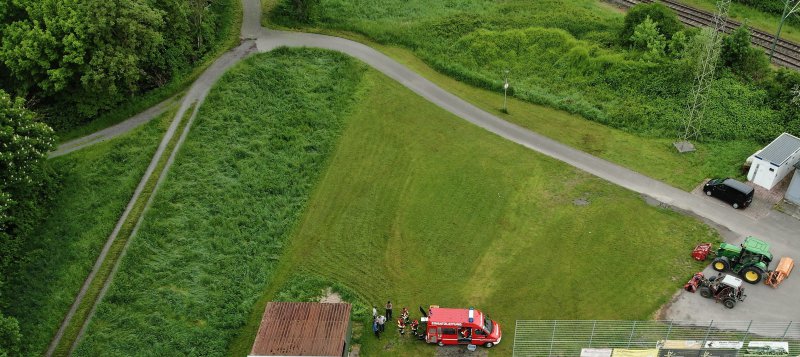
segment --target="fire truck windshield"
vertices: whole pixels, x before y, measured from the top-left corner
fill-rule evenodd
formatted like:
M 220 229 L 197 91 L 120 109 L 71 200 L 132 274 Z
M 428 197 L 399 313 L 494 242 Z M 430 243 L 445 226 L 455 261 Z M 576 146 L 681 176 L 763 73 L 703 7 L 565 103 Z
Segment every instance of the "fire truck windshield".
M 491 319 L 487 316 L 486 316 L 484 320 L 484 328 L 488 334 L 491 334 L 493 329 L 493 323 Z

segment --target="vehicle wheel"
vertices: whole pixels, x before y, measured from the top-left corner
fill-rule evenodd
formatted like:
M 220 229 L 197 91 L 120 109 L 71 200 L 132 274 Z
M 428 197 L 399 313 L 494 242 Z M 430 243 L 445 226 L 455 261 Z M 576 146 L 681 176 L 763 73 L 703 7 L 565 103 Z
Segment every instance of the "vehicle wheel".
M 705 194 L 710 197 L 711 195 L 712 197 L 712 194 L 710 190 L 706 191 L 705 190 Z
M 732 205 L 732 206 L 734 209 L 738 209 L 739 208 L 739 204 L 734 202 Z
M 491 348 L 495 345 L 491 342 L 486 342 L 488 343 L 484 344 L 484 347 L 489 348 Z
M 723 304 L 726 308 L 730 309 L 732 309 L 735 307 L 736 303 L 735 299 L 728 297 L 730 298 L 726 298 L 723 300 Z
M 761 269 L 757 267 L 752 266 L 743 269 L 740 273 L 740 275 L 743 279 L 745 281 L 751 284 L 756 284 L 760 282 L 764 273 Z
M 712 264 L 712 268 L 717 271 L 722 272 L 723 272 L 729 269 L 729 261 L 727 257 L 718 257 L 713 260 Z
M 708 287 L 704 286 L 699 288 L 699 292 L 702 297 L 707 298 L 711 298 L 712 296 L 711 289 Z
M 444 345 L 444 343 L 440 341 L 439 343 L 438 341 L 438 346 L 443 347 Z

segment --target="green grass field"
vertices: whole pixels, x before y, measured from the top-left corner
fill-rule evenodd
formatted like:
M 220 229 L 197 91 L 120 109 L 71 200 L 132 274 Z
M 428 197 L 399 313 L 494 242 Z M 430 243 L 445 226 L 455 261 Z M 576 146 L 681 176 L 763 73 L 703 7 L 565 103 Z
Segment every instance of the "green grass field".
M 91 269 L 103 245 L 133 193 L 174 113 L 174 108 L 158 118 L 126 135 L 52 160 L 55 170 L 61 174 L 61 186 L 45 219 L 26 242 L 24 247 L 25 257 L 19 274 L 10 276 L 2 294 L 2 303 L 8 306 L 7 313 L 18 319 L 23 337 L 25 355 L 42 355 Z
M 284 50 L 251 58 L 225 75 L 208 99 L 128 254 L 76 354 L 81 355 L 167 354 L 242 355 L 249 351 L 253 327 L 267 300 L 316 295 L 321 285 L 329 284 L 360 305 L 357 317 L 363 317 L 364 306 L 391 298 L 398 305 L 477 306 L 505 325 L 505 340 L 493 354 L 509 355 L 515 318 L 647 318 L 676 291 L 687 275 L 698 268 L 686 253 L 696 241 L 718 238 L 708 227 L 678 214 L 646 205 L 639 196 L 499 138 L 450 115 L 392 81 L 339 54 L 310 50 Z M 379 343 L 367 335 L 358 337 L 367 355 L 433 355 L 435 347 L 403 341 L 391 334 Z M 637 278 L 645 266 L 649 279 Z M 590 203 L 582 206 L 573 202 L 582 198 Z
M 439 109 L 381 75 L 368 74 L 372 89 L 353 115 L 321 183 L 313 195 L 273 284 L 279 285 L 285 280 L 289 286 L 298 270 L 341 284 L 358 293 L 365 303 L 381 305 L 390 298 L 397 306 L 410 306 L 414 312 L 418 305 L 477 306 L 505 326 L 505 343 L 498 346 L 495 354 L 510 355 L 515 319 L 646 319 L 677 290 L 687 274 L 698 268 L 685 254 L 697 240 L 715 239 L 709 229 L 691 219 L 646 205 L 637 195 L 482 131 Z M 363 330 L 363 350 L 368 355 L 433 355 L 436 348 L 398 338 L 390 326 L 388 337 L 378 342 Z M 240 342 L 233 355 L 246 354 L 247 343 Z M 573 202 L 584 197 L 591 203 L 580 207 Z M 263 302 L 281 294 L 269 292 Z M 639 278 L 644 268 L 648 279 Z
M 251 58 L 230 71 L 221 79 L 201 109 L 193 128 L 157 196 L 138 235 L 133 238 L 119 271 L 77 351 L 77 355 L 123 355 L 137 351 L 150 355 L 223 355 L 232 336 L 245 321 L 253 304 L 266 286 L 272 271 L 317 179 L 322 172 L 343 126 L 344 115 L 358 94 L 363 67 L 345 56 L 310 50 L 295 52 L 280 51 Z

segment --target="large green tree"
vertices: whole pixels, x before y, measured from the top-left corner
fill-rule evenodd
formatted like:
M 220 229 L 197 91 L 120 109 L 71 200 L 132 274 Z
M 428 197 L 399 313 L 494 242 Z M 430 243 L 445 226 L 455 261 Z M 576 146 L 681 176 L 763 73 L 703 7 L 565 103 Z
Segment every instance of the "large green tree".
M 220 13 L 227 12 L 233 0 L 6 0 L 0 3 L 0 87 L 18 96 L 26 96 L 29 104 L 53 126 L 59 129 L 72 127 L 115 107 L 121 102 L 138 94 L 166 84 L 176 76 L 184 75 L 218 43 L 223 18 Z
M 18 251 L 21 241 L 21 227 L 29 226 L 31 222 L 26 222 L 27 217 L 32 217 L 35 204 L 30 197 L 37 196 L 30 193 L 39 191 L 44 180 L 42 167 L 48 152 L 54 147 L 53 130 L 46 125 L 35 120 L 34 113 L 26 109 L 21 98 L 13 99 L 6 93 L 0 89 L 0 288 L 3 284 L 3 280 L 18 257 Z M 0 310 L 0 357 L 6 355 L 15 355 L 18 351 L 20 338 L 18 325 L 15 319 L 3 316 Z
M 75 103 L 78 114 L 90 116 L 117 103 L 120 97 L 134 93 L 149 57 L 156 54 L 159 47 L 163 45 L 163 38 L 158 30 L 163 25 L 161 14 L 143 2 L 131 0 L 95 0 L 75 1 L 53 0 L 16 0 L 15 5 L 27 15 L 26 19 L 10 23 L 4 28 L 3 43 L 0 49 L 0 58 L 13 76 L 18 92 L 34 98 L 51 98 L 57 94 L 66 95 L 66 101 Z

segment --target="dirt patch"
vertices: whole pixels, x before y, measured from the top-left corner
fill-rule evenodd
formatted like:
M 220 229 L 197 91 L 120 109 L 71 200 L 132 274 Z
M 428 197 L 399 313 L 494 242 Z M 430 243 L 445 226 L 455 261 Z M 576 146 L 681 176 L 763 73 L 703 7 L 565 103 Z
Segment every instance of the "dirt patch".
M 457 357 L 461 356 L 478 357 L 484 357 L 488 356 L 488 349 L 480 346 L 479 345 L 475 351 L 469 351 L 466 345 L 461 345 L 457 346 L 445 346 L 437 348 L 436 357 Z
M 324 295 L 321 297 L 319 302 L 324 303 L 339 303 L 343 302 L 343 300 L 339 294 L 335 292 L 334 293 L 330 287 L 324 291 Z
M 577 206 L 585 206 L 589 204 L 590 203 L 588 199 L 584 197 L 583 197 L 573 200 L 573 204 Z

